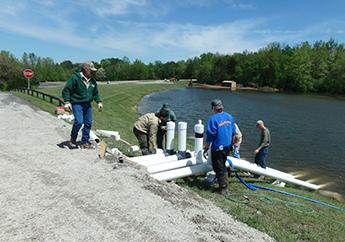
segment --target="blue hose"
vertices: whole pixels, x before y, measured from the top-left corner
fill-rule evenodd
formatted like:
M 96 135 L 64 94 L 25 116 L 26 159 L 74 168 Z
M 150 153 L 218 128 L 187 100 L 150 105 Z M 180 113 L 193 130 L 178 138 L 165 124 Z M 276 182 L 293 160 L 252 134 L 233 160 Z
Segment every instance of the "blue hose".
M 230 166 L 233 170 L 235 173 L 237 178 L 248 188 L 254 191 L 258 188 L 261 189 L 275 192 L 290 196 L 300 198 L 308 201 L 326 206 L 340 211 L 345 212 L 345 209 L 317 200 L 313 199 L 303 196 L 288 192 L 277 189 L 272 188 L 254 184 L 250 184 L 248 183 L 239 176 L 236 169 L 230 159 L 229 157 L 227 160 Z
M 251 190 L 255 191 L 256 189 L 256 187 L 251 184 L 248 183 L 239 176 L 236 169 L 233 164 L 231 160 L 230 159 L 229 157 L 227 160 L 230 166 L 235 173 L 236 176 L 241 182 L 242 183 L 248 188 Z

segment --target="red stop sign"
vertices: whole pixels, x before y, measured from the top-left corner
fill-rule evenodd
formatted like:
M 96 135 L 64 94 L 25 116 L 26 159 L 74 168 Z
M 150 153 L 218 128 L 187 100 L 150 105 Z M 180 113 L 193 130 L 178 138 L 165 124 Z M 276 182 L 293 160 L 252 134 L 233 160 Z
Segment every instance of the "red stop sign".
M 27 69 L 23 70 L 23 73 L 24 77 L 28 78 L 32 78 L 34 73 L 31 69 Z

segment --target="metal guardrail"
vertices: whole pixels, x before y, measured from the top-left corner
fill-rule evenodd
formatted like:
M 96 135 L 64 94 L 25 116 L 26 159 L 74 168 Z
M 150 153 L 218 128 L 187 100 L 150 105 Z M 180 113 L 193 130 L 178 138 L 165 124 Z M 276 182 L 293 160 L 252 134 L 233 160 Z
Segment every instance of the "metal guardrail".
M 29 89 L 14 89 L 17 91 L 28 94 L 28 95 L 35 96 L 38 98 L 42 98 L 43 100 L 48 101 L 51 103 L 55 103 L 52 101 L 57 101 L 58 105 L 60 106 L 64 105 L 64 101 L 60 98 L 40 91 Z

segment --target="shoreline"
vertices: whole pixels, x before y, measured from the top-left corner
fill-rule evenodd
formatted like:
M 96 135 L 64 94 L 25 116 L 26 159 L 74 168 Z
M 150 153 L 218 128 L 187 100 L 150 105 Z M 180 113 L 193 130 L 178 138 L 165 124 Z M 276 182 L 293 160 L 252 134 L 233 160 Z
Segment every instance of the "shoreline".
M 253 87 L 236 87 L 236 89 L 232 90 L 231 87 L 227 86 L 215 85 L 199 83 L 193 83 L 188 85 L 188 88 L 208 89 L 211 90 L 227 90 L 231 92 L 242 91 L 264 92 L 270 92 L 274 93 L 277 92 L 281 92 L 279 89 L 268 87 L 257 88 Z

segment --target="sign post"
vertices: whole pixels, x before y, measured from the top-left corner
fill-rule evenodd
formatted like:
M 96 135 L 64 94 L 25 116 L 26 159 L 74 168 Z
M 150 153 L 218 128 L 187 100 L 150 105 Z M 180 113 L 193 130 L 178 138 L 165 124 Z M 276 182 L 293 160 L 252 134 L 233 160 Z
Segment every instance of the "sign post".
M 31 87 L 30 86 L 30 80 L 33 76 L 34 72 L 30 69 L 25 69 L 24 71 L 23 69 L 23 74 L 26 79 L 27 77 L 28 85 L 28 91 Z

